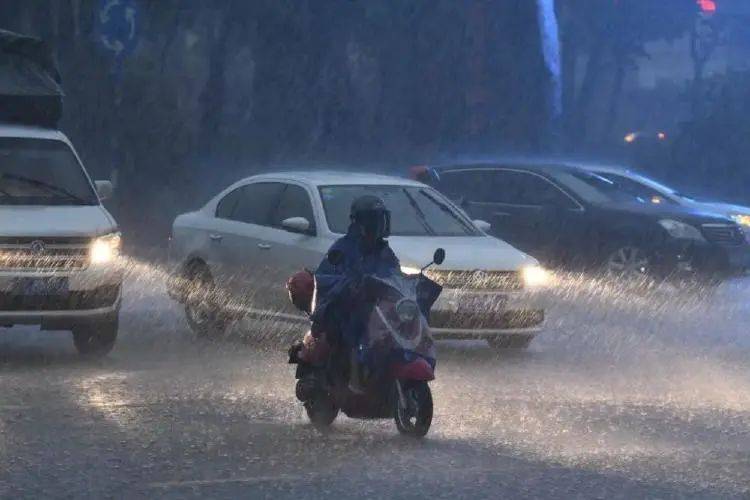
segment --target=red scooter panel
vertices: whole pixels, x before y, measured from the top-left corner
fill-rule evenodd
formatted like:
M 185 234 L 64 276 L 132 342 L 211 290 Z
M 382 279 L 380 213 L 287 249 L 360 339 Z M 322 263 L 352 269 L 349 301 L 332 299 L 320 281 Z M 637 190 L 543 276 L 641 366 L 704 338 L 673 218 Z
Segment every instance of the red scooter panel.
M 393 378 L 403 380 L 426 381 L 431 381 L 435 378 L 433 369 L 427 361 L 421 358 L 419 358 L 407 363 L 397 363 L 392 366 L 391 370 Z

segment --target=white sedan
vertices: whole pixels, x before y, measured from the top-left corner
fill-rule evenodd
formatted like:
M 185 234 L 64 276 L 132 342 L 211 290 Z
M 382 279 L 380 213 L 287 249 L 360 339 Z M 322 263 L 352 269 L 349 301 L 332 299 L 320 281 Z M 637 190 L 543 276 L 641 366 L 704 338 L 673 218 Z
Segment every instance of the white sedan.
M 472 221 L 440 193 L 418 182 L 389 176 L 335 172 L 285 172 L 249 177 L 231 185 L 198 210 L 178 216 L 174 222 L 170 247 L 171 276 L 169 280 L 170 295 L 184 305 L 189 323 L 198 336 L 220 336 L 231 320 L 241 315 L 304 322 L 304 317 L 289 304 L 285 284 L 288 277 L 302 268 L 314 270 L 325 256 L 332 243 L 348 230 L 350 202 L 361 195 L 372 194 L 381 197 L 392 214 L 392 225 L 389 243 L 402 263 L 402 272 L 413 273 L 429 262 L 436 248 L 443 247 L 448 255 L 441 266 L 431 269 L 427 274 L 444 286 L 444 291 L 429 320 L 437 338 L 467 338 L 486 339 L 495 347 L 526 347 L 544 323 L 544 310 L 534 304 L 534 294 L 528 292 L 546 281 L 546 274 L 536 260 L 500 240 L 485 234 L 482 221 Z

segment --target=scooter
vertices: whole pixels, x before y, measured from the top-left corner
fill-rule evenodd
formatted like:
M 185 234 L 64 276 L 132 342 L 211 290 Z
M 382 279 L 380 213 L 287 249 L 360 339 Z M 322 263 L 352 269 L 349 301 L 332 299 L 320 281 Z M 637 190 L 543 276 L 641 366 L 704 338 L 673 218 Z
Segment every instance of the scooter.
M 366 274 L 358 287 L 358 291 L 371 307 L 366 329 L 356 353 L 360 374 L 360 386 L 356 390 L 350 386 L 351 350 L 336 340 L 315 338 L 309 332 L 302 343 L 298 343 L 290 349 L 290 363 L 297 363 L 297 380 L 296 395 L 303 403 L 309 419 L 316 427 L 323 428 L 330 426 L 341 410 L 350 418 L 367 419 L 394 419 L 399 433 L 416 437 L 425 437 L 431 425 L 433 414 L 433 402 L 429 382 L 433 380 L 436 361 L 434 343 L 428 324 L 430 310 L 443 288 L 425 276 L 423 270 L 434 264 L 439 265 L 445 260 L 445 250 L 437 249 L 433 260 L 417 275 L 406 275 L 398 271 L 388 278 Z M 332 250 L 327 257 L 331 265 L 338 266 L 344 257 Z

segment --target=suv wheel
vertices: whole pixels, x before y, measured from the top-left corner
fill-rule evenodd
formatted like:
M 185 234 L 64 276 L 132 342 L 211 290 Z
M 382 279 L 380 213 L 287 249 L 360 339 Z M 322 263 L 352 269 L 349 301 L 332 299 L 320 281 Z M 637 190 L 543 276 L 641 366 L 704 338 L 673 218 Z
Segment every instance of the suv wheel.
M 186 295 L 185 306 L 186 319 L 190 327 L 199 339 L 205 339 L 212 340 L 220 338 L 224 335 L 229 323 L 217 302 L 213 279 L 208 269 L 204 266 L 198 266 L 192 270 L 188 285 L 189 289 Z
M 119 326 L 119 322 L 116 318 L 99 323 L 94 323 L 87 325 L 82 325 L 74 327 L 72 333 L 75 346 L 80 355 L 90 357 L 101 357 L 106 355 L 111 351 L 115 344 L 118 333 Z

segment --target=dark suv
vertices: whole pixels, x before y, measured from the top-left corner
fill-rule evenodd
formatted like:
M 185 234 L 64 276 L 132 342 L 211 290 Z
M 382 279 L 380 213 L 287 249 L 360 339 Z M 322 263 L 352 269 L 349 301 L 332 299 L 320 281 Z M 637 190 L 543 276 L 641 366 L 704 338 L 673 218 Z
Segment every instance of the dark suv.
M 643 189 L 636 190 L 612 177 L 573 164 L 489 162 L 412 168 L 412 176 L 440 190 L 465 210 L 473 219 L 486 221 L 491 226 L 490 233 L 510 243 L 551 266 L 604 271 L 611 275 L 633 277 L 646 275 L 660 279 L 686 275 L 713 282 L 746 272 L 750 266 L 750 237 L 731 219 L 672 202 L 654 191 L 653 196 Z

